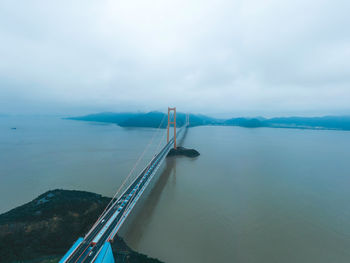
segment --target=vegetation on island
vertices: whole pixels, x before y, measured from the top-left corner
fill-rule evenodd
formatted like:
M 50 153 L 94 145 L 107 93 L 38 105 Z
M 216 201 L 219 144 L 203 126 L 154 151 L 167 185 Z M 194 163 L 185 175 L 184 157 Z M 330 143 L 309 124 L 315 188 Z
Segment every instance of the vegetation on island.
M 176 156 L 184 156 L 192 158 L 196 157 L 200 155 L 200 153 L 194 149 L 189 149 L 179 146 L 176 149 L 172 148 L 169 152 L 167 156 L 167 157 Z
M 95 222 L 111 199 L 97 194 L 81 191 L 57 190 L 52 190 L 43 194 L 26 204 L 0 215 L 0 262 L 58 262 L 78 238 L 84 236 Z M 116 237 L 112 245 L 113 254 L 116 262 L 144 263 L 159 263 L 159 261 L 138 253 L 129 248 L 120 237 Z

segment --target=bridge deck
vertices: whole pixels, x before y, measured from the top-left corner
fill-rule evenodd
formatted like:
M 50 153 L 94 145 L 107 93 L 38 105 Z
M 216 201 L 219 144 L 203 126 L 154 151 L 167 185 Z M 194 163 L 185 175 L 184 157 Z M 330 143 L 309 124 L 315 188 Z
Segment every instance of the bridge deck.
M 117 200 L 113 203 L 99 220 L 87 234 L 82 242 L 74 249 L 67 252 L 71 255 L 66 255 L 61 259 L 60 263 L 69 263 L 94 262 L 105 242 L 112 240 L 133 208 L 152 179 L 160 165 L 170 150 L 174 139 L 171 139 L 149 163 Z M 183 127 L 177 133 L 178 138 L 186 127 Z

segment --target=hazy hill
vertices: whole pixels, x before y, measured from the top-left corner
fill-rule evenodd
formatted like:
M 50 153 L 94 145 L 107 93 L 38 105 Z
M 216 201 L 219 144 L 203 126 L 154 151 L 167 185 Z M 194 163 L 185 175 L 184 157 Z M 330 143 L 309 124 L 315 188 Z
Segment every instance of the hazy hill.
M 159 126 L 164 129 L 167 125 L 167 118 L 166 114 L 159 112 L 148 112 L 150 113 L 146 113 L 138 114 L 122 121 L 122 122 L 118 124 L 123 127 L 151 127 L 158 128 Z M 179 120 L 177 120 L 177 124 L 180 124 Z
M 314 117 L 288 117 L 272 118 L 268 119 L 260 117 L 252 118 L 246 118 L 242 117 L 238 118 L 233 118 L 224 120 L 210 117 L 205 115 L 197 114 L 190 114 L 190 126 L 213 125 L 238 126 L 249 128 L 267 127 L 276 128 L 289 128 L 312 129 L 327 129 L 350 130 L 350 116 L 336 116 Z M 114 123 L 123 127 L 142 127 L 165 128 L 167 124 L 167 114 L 159 112 L 150 112 L 148 113 L 101 113 L 78 117 L 73 117 L 68 119 L 101 122 Z M 185 123 L 186 114 L 179 112 L 177 114 L 177 126 L 180 127 Z
M 127 127 L 156 127 L 167 128 L 167 114 L 159 112 L 148 112 L 150 113 L 141 114 L 127 119 L 119 124 L 120 126 Z M 200 115 L 190 114 L 190 126 L 210 125 L 217 124 L 219 120 L 204 115 Z M 177 115 L 176 123 L 178 127 L 184 126 L 186 119 L 186 114 L 179 112 Z
M 110 123 L 114 123 L 123 127 L 149 127 L 158 128 L 161 124 L 161 128 L 166 128 L 167 124 L 167 114 L 160 112 L 153 111 L 155 112 L 143 113 L 102 113 L 92 114 L 84 116 L 74 117 L 67 118 L 67 119 L 87 121 L 101 122 Z M 190 114 L 190 126 L 209 125 L 213 125 L 221 122 L 217 119 L 213 118 L 203 115 Z M 185 124 L 186 117 L 185 113 L 177 112 L 177 126 L 180 127 Z
M 224 125 L 238 126 L 252 128 L 260 127 L 264 127 L 268 125 L 263 121 L 265 120 L 260 120 L 256 118 L 231 118 L 233 119 L 229 119 L 223 122 Z
M 110 123 L 114 123 L 119 124 L 130 118 L 132 118 L 139 115 L 144 115 L 141 113 L 118 113 L 105 112 L 101 113 L 91 114 L 84 116 L 72 117 L 66 118 L 68 119 L 77 120 L 88 121 L 101 122 Z
M 275 118 L 265 120 L 266 124 L 271 127 L 279 127 L 298 128 L 311 129 L 309 128 L 318 129 L 331 129 L 346 130 L 350 130 L 350 116 L 325 116 L 323 117 L 297 117 Z
M 288 128 L 311 129 L 325 129 L 346 130 L 350 130 L 350 116 L 326 116 L 324 117 L 284 117 L 267 119 L 261 118 L 235 118 L 224 121 L 224 125 L 228 125 L 246 127 L 253 128 L 260 127 L 283 128 Z

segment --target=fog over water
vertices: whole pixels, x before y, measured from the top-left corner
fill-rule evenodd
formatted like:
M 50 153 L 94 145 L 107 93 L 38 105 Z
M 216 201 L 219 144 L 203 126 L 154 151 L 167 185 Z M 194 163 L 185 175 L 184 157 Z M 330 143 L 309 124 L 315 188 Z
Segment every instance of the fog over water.
M 127 244 L 139 251 L 167 262 L 328 262 L 350 262 L 350 208 L 349 204 L 350 196 L 349 186 L 350 182 L 350 132 L 263 128 L 251 129 L 236 127 L 204 126 L 189 129 L 183 145 L 196 149 L 202 154 L 196 159 L 180 158 L 167 159 L 167 168 L 160 178 L 126 237 Z M 115 191 L 155 132 L 154 129 L 126 129 L 117 126 L 66 120 L 45 117 L 29 119 L 0 117 L 0 211 L 4 212 L 35 197 L 47 190 L 57 188 L 87 190 L 110 196 Z M 144 161 L 149 160 L 156 147 L 152 146 Z

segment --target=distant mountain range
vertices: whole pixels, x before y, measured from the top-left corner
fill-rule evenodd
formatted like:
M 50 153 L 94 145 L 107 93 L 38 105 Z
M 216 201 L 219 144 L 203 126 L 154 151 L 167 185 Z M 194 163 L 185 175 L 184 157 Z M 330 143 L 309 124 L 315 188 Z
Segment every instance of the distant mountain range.
M 190 114 L 190 126 L 216 125 L 227 126 L 237 126 L 249 128 L 267 127 L 276 128 L 287 128 L 310 129 L 350 130 L 350 116 L 335 116 L 313 117 L 289 117 L 271 118 L 269 119 L 260 117 L 254 118 L 243 118 L 245 117 L 226 119 L 219 119 L 199 114 Z M 116 113 L 106 112 L 104 113 L 100 113 L 77 117 L 71 117 L 66 119 L 86 121 L 102 122 L 107 123 L 114 123 L 123 127 L 139 127 L 166 128 L 167 124 L 167 114 L 159 112 L 137 113 Z M 182 113 L 177 113 L 177 120 L 176 122 L 178 127 L 182 126 L 185 122 L 186 114 Z
M 120 126 L 125 127 L 141 127 L 166 128 L 167 124 L 167 114 L 159 112 L 139 113 L 113 113 L 108 112 L 104 113 L 100 113 L 77 117 L 71 117 L 66 119 L 89 121 L 109 123 L 114 123 Z M 190 126 L 212 125 L 223 124 L 223 120 L 216 119 L 204 115 L 200 115 L 190 114 Z M 184 125 L 186 118 L 186 114 L 182 113 L 177 113 L 177 118 L 176 122 L 178 127 Z

